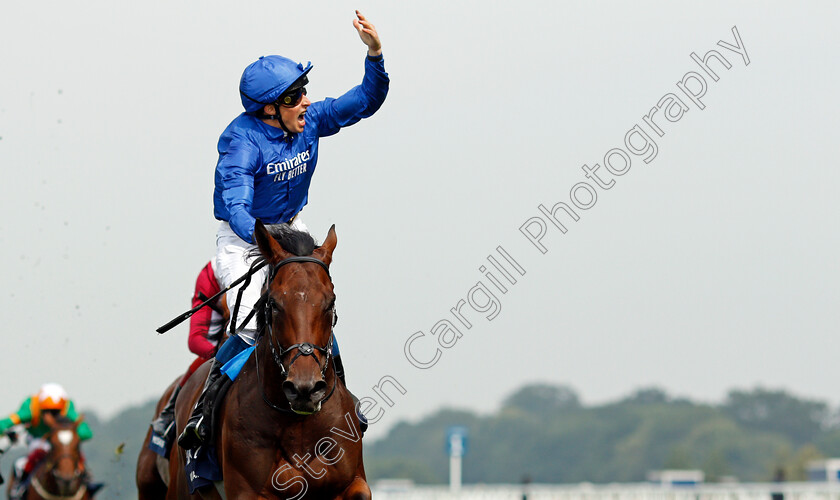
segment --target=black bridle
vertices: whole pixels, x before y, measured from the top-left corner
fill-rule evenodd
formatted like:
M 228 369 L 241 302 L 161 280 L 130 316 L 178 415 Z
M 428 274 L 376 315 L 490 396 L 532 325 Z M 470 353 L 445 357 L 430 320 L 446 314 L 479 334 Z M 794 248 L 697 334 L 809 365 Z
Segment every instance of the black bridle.
M 280 343 L 275 338 L 272 325 L 272 310 L 277 304 L 270 296 L 270 287 L 280 268 L 287 264 L 294 263 L 317 263 L 327 274 L 328 278 L 332 281 L 328 266 L 320 260 L 310 256 L 294 256 L 285 259 L 272 266 L 269 272 L 266 283 L 266 290 L 255 305 L 254 312 L 260 307 L 264 307 L 264 324 L 256 336 L 262 337 L 263 329 L 267 328 L 269 345 L 274 362 L 279 369 L 283 378 L 287 377 L 293 363 L 302 356 L 313 356 L 320 369 L 322 378 L 326 378 L 326 373 L 332 361 L 333 371 L 335 372 L 334 360 L 332 356 L 333 338 L 332 329 L 337 321 L 334 303 L 332 307 L 333 319 L 331 326 L 330 338 L 325 346 L 319 346 L 307 342 L 294 344 L 284 349 Z M 264 402 L 273 409 L 284 412 L 298 413 L 290 409 L 279 406 L 268 400 L 260 380 L 257 350 L 254 350 L 257 369 L 258 384 L 261 388 Z M 335 375 L 331 392 L 319 402 L 320 406 L 332 396 L 336 388 L 337 383 Z M 284 366 L 282 359 L 285 355 L 296 350 L 297 351 L 289 362 L 288 367 Z M 320 352 L 325 359 L 323 366 L 314 353 Z M 239 301 L 238 299 L 234 309 L 238 309 Z M 247 325 L 249 317 L 242 322 Z M 246 288 L 247 282 L 242 288 Z

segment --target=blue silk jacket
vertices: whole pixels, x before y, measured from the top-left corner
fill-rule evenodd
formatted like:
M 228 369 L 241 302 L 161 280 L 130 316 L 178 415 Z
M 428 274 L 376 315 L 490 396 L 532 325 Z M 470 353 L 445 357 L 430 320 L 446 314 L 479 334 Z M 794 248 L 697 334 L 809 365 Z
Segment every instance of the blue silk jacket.
M 368 56 L 365 61 L 365 73 L 362 83 L 338 98 L 330 98 L 310 104 L 305 117 L 306 122 L 303 132 L 296 134 L 287 134 L 281 129 L 265 124 L 257 117 L 243 113 L 233 120 L 221 135 L 218 144 L 219 158 L 215 173 L 214 214 L 217 219 L 228 221 L 236 234 L 251 244 L 256 217 L 268 224 L 288 222 L 307 204 L 309 187 L 317 163 L 319 138 L 336 134 L 341 129 L 375 113 L 384 101 L 388 91 L 389 81 L 382 56 L 372 57 Z

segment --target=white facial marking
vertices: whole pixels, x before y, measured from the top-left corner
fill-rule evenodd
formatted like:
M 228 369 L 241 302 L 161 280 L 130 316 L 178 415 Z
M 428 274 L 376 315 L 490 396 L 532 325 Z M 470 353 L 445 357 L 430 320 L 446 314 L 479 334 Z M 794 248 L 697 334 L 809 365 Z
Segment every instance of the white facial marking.
M 71 444 L 73 440 L 73 431 L 69 430 L 62 430 L 57 432 L 57 437 L 59 442 L 66 446 Z

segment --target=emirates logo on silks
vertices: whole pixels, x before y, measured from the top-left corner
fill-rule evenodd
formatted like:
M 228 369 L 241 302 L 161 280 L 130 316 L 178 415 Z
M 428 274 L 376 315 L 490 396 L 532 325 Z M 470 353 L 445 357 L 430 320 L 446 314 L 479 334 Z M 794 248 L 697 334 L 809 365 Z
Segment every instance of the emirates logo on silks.
M 296 155 L 295 157 L 286 159 L 281 162 L 270 163 L 266 165 L 266 175 L 274 175 L 274 182 L 276 182 L 288 180 L 306 172 L 307 168 L 307 162 L 310 158 L 310 152 L 307 150 Z

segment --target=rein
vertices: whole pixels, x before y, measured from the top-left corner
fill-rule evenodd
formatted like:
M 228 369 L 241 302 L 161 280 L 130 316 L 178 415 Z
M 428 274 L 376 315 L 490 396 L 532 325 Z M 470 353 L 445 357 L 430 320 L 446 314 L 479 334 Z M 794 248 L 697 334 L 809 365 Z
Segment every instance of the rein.
M 335 374 L 335 362 L 332 356 L 333 339 L 332 330 L 338 320 L 333 307 L 333 322 L 331 326 L 330 338 L 327 344 L 323 347 L 307 342 L 294 344 L 285 349 L 276 341 L 272 325 L 271 311 L 274 302 L 270 297 L 270 287 L 280 268 L 287 264 L 294 263 L 317 263 L 327 274 L 328 278 L 332 281 L 328 266 L 320 260 L 310 256 L 294 256 L 283 260 L 271 267 L 267 279 L 267 288 L 255 305 L 253 310 L 243 322 L 244 327 L 258 308 L 264 307 L 265 323 L 259 331 L 257 336 L 261 337 L 264 329 L 268 328 L 268 340 L 274 363 L 278 366 L 284 379 L 287 377 L 292 364 L 301 356 L 313 356 L 320 367 L 321 363 L 314 354 L 319 351 L 326 359 L 321 369 L 321 374 L 324 378 L 331 363 Z M 269 407 L 278 411 L 300 415 L 289 408 L 285 408 L 270 401 L 267 397 L 263 386 L 261 382 L 257 350 L 254 351 L 258 384 L 261 389 L 262 398 Z M 328 400 L 334 394 L 337 384 L 337 376 L 334 376 L 333 386 L 329 394 L 319 402 L 319 407 Z M 296 349 L 297 351 L 289 363 L 288 369 L 282 364 L 282 357 Z M 247 280 L 238 294 L 234 313 L 230 316 L 235 319 L 238 309 L 242 291 L 248 285 Z M 252 267 L 260 263 L 255 261 Z M 235 331 L 232 325 L 231 332 Z

